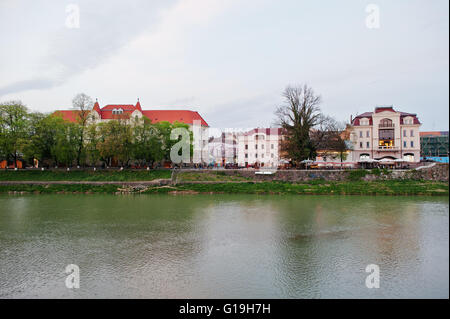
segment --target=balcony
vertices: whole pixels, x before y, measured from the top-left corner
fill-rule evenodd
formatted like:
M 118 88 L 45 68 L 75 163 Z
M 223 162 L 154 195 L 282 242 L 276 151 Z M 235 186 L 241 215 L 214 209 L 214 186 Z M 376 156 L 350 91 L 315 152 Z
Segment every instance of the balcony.
M 378 150 L 381 151 L 397 151 L 399 148 L 396 146 L 378 146 Z
M 379 126 L 379 128 L 393 128 L 391 129 L 395 128 L 395 124 L 391 123 L 380 123 Z

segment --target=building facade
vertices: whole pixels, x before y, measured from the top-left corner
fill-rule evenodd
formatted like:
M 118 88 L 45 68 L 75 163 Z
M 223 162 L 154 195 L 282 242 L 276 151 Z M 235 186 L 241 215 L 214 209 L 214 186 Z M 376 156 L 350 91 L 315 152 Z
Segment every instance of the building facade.
M 281 128 L 257 128 L 242 134 L 238 136 L 238 148 L 237 155 L 238 165 L 245 167 L 251 166 L 258 167 L 269 167 L 277 168 L 280 160 L 280 147 L 282 136 Z
M 194 125 L 194 123 L 198 123 L 203 128 L 208 127 L 207 123 L 198 112 L 189 110 L 143 110 L 139 101 L 135 104 L 137 105 L 127 104 L 107 105 L 101 108 L 97 100 L 89 114 L 89 120 L 92 123 L 98 123 L 113 120 L 123 120 L 132 122 L 141 120 L 145 117 L 149 119 L 152 123 L 157 123 L 165 121 L 172 123 L 176 122 L 188 124 L 190 126 Z M 60 116 L 65 120 L 72 122 L 76 122 L 81 111 L 75 110 L 58 110 L 53 114 Z
M 210 159 L 209 163 L 218 166 L 224 166 L 227 164 L 237 164 L 238 144 L 238 136 L 242 133 L 236 132 L 224 132 L 218 137 L 211 137 L 208 142 L 208 147 L 209 151 Z
M 449 131 L 430 131 L 428 132 L 420 132 L 421 156 L 424 159 L 430 159 L 444 162 L 448 162 L 449 152 Z
M 416 114 L 401 112 L 395 110 L 393 106 L 376 107 L 373 112 L 366 112 L 357 116 L 351 120 L 351 140 L 353 149 L 351 153 L 352 160 L 356 162 L 373 159 L 378 160 L 386 159 L 399 160 L 403 160 L 406 162 L 420 162 L 420 138 L 419 129 L 421 124 Z

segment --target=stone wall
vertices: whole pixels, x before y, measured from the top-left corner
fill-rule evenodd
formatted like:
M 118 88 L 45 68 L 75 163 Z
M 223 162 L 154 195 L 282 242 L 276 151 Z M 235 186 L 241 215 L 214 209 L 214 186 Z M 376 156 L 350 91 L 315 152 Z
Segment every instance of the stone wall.
M 318 180 L 341 181 L 355 179 L 356 176 L 365 174 L 360 174 L 362 170 L 279 170 L 270 175 L 257 175 L 254 170 L 219 170 L 220 174 L 224 174 L 232 176 L 242 176 L 257 181 L 287 181 L 292 182 Z M 436 164 L 425 168 L 420 169 L 402 170 L 379 170 L 376 174 L 372 174 L 372 170 L 366 170 L 366 175 L 360 178 L 366 180 L 408 179 L 423 180 L 445 181 L 449 181 L 449 164 Z M 192 170 L 192 172 L 210 174 L 216 172 L 209 170 Z

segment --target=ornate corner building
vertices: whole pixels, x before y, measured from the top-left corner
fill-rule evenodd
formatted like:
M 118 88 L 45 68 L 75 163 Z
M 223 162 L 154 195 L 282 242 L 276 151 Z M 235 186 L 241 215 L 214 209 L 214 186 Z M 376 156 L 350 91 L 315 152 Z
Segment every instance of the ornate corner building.
M 352 155 L 352 161 L 356 161 L 371 159 L 379 160 L 384 159 L 403 160 L 407 162 L 420 162 L 420 134 L 419 129 L 421 124 L 416 114 L 401 112 L 395 110 L 393 106 L 381 106 L 375 108 L 374 112 L 366 112 L 357 116 L 351 120 L 351 141 L 353 146 Z

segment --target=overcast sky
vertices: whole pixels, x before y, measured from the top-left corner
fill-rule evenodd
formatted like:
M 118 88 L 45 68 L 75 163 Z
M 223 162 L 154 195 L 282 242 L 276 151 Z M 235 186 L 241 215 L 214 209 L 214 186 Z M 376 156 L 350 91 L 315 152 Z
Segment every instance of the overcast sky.
M 393 105 L 401 111 L 417 113 L 423 124 L 422 130 L 449 130 L 449 15 L 448 0 L 345 0 L 150 0 L 104 1 L 74 0 L 32 1 L 0 0 L 0 101 L 20 99 L 32 110 L 44 112 L 70 108 L 73 96 L 81 91 L 99 100 L 100 104 L 135 104 L 138 96 L 144 109 L 190 109 L 198 111 L 212 127 L 263 127 L 273 125 L 275 108 L 282 103 L 281 93 L 287 84 L 308 83 L 323 98 L 322 111 L 341 120 L 348 120 L 350 115 L 372 110 L 377 105 Z M 366 19 L 375 12 L 366 12 L 367 4 L 376 4 L 379 9 L 379 28 L 367 28 Z M 79 29 L 74 19 L 75 11 L 68 4 L 76 4 L 79 9 Z

